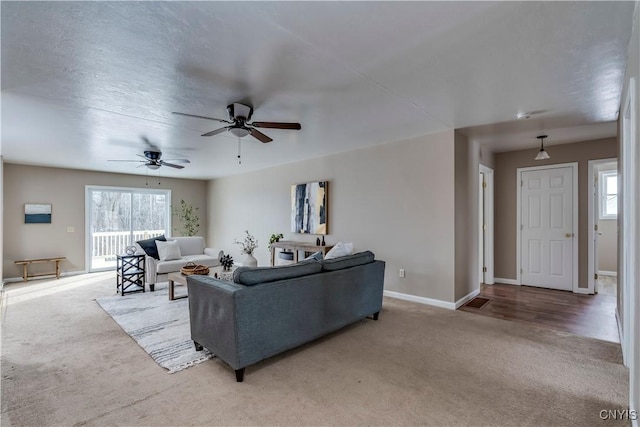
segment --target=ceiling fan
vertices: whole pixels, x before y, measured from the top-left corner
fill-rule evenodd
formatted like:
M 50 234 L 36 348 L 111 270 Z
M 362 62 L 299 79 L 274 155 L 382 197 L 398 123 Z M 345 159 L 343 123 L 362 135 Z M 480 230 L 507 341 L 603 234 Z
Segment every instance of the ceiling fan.
M 255 128 L 265 128 L 295 130 L 300 130 L 302 126 L 298 123 L 268 122 L 249 122 L 253 112 L 253 106 L 237 103 L 233 103 L 227 106 L 227 110 L 229 115 L 229 120 L 184 113 L 178 112 L 173 112 L 173 114 L 222 122 L 230 125 L 203 134 L 202 136 L 213 136 L 221 133 L 227 131 L 240 138 L 250 135 L 262 142 L 267 143 L 274 140 Z
M 109 160 L 107 161 L 128 162 L 134 162 L 143 163 L 137 167 L 145 166 L 149 169 L 156 170 L 163 166 L 179 169 L 183 169 L 185 167 L 174 163 L 190 163 L 189 159 L 171 159 L 167 161 L 161 159 L 162 153 L 159 148 L 150 142 L 146 137 L 141 137 L 148 147 L 144 152 L 144 155 L 137 154 L 137 156 L 144 160 Z

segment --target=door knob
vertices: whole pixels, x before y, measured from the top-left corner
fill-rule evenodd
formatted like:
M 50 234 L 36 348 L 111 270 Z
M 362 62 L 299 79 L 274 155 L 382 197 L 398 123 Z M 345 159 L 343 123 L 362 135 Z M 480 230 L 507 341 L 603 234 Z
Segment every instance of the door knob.
M 569 238 L 573 237 L 574 234 L 572 233 L 567 233 L 566 232 L 565 237 Z

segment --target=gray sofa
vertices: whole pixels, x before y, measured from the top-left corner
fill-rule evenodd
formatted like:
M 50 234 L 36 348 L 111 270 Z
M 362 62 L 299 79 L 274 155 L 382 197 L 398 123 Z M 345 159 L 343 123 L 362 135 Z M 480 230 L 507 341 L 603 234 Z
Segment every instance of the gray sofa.
M 191 336 L 198 351 L 205 347 L 235 370 L 237 382 L 243 381 L 245 368 L 262 360 L 316 339 L 369 316 L 377 320 L 382 305 L 385 262 L 374 259 L 374 254 L 368 251 L 330 260 L 307 260 L 296 264 L 276 267 L 239 268 L 234 273 L 234 282 L 221 281 L 208 276 L 191 276 L 187 278 L 189 298 Z

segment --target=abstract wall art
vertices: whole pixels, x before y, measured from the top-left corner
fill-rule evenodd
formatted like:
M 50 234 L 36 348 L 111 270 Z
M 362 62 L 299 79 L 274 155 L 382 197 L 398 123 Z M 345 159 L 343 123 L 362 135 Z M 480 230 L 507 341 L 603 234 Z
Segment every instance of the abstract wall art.
M 24 215 L 25 213 L 25 223 L 51 223 L 52 204 L 25 204 Z
M 327 208 L 328 192 L 328 181 L 320 181 L 294 185 L 291 186 L 291 231 L 295 233 L 327 235 L 328 231 L 328 212 Z

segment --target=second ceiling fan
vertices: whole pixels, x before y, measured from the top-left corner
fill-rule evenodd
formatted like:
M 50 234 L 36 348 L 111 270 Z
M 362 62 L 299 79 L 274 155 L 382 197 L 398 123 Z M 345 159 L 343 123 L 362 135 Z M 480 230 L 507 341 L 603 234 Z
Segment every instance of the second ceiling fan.
M 229 114 L 229 120 L 178 112 L 173 112 L 172 114 L 222 122 L 230 125 L 202 134 L 207 137 L 216 135 L 221 133 L 227 131 L 240 138 L 250 135 L 262 142 L 267 143 L 274 140 L 255 128 L 265 128 L 295 130 L 300 130 L 302 126 L 298 123 L 270 122 L 249 122 L 253 113 L 253 107 L 240 103 L 233 103 L 227 106 L 227 110 Z

